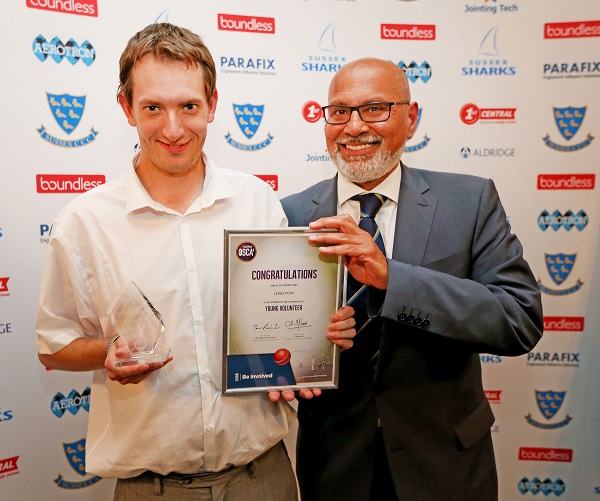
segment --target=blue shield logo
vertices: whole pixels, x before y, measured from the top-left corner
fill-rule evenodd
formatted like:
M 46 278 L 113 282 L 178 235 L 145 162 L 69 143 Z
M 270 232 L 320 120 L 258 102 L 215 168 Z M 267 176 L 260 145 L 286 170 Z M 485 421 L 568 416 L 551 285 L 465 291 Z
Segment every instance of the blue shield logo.
M 539 391 L 535 390 L 536 401 L 541 414 L 548 420 L 552 418 L 558 411 L 562 405 L 567 391 L 558 392 L 550 390 L 546 391 Z
M 240 104 L 233 104 L 235 118 L 243 134 L 249 139 L 253 137 L 257 131 L 263 118 L 264 105 Z
M 582 107 L 569 107 L 561 108 L 553 107 L 553 110 L 555 122 L 559 131 L 565 140 L 569 141 L 573 138 L 579 129 L 582 123 L 586 113 L 587 106 Z
M 67 94 L 54 94 L 46 93 L 49 106 L 55 119 L 58 124 L 67 134 L 71 134 L 79 124 L 85 108 L 86 96 L 74 96 Z
M 86 442 L 85 438 L 76 442 L 68 443 L 63 443 L 63 448 L 68 461 L 73 470 L 82 476 L 85 476 L 86 473 L 85 468 L 85 456 Z
M 551 254 L 545 253 L 545 260 L 548 272 L 553 281 L 558 285 L 561 285 L 566 279 L 571 272 L 575 262 L 577 254 L 562 254 L 564 253 Z

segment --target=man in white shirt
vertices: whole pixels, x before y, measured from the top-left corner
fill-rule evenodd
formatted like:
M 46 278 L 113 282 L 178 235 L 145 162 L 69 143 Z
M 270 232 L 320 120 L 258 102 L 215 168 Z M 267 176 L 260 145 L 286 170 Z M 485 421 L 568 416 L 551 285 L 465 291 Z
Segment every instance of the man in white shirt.
M 118 100 L 130 125 L 137 128 L 141 150 L 124 176 L 79 196 L 63 209 L 54 223 L 43 275 L 35 329 L 39 360 L 49 368 L 77 371 L 94 370 L 86 453 L 86 471 L 105 477 L 118 477 L 114 500 L 140 501 L 159 495 L 164 499 L 197 499 L 268 500 L 293 500 L 298 496 L 295 477 L 282 442 L 296 416 L 286 400 L 264 394 L 224 397 L 221 392 L 223 237 L 223 227 L 286 227 L 287 221 L 277 197 L 267 185 L 253 176 L 219 168 L 202 152 L 209 123 L 213 122 L 217 101 L 215 65 L 207 48 L 196 34 L 167 23 L 149 25 L 131 38 L 121 57 Z M 165 361 L 120 366 L 117 361 L 129 354 L 124 340 L 118 336 L 110 321 L 110 309 L 133 280 L 163 315 L 166 328 L 160 341 L 173 350 Z M 344 347 L 350 346 L 353 324 L 348 307 L 332 317 L 331 339 Z

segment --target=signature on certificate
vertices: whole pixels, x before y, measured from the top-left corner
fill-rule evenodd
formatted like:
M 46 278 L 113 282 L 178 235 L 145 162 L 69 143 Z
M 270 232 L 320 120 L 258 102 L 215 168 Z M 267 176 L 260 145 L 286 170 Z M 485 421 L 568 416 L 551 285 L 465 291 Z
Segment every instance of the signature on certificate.
M 261 325 L 255 324 L 253 324 L 253 330 L 260 330 L 264 331 L 279 330 L 280 326 L 276 323 L 266 323 Z
M 299 330 L 304 328 L 308 328 L 312 327 L 306 322 L 301 319 L 297 319 L 295 320 L 290 320 L 285 322 L 285 327 L 291 330 Z

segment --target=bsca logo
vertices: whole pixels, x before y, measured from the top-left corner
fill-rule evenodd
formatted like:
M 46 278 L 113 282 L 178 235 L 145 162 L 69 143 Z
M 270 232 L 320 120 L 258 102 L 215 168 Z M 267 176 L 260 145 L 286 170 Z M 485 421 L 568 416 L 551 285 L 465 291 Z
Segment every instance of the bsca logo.
M 320 120 L 323 116 L 323 112 L 321 107 L 318 102 L 313 101 L 309 101 L 304 104 L 302 111 L 303 118 L 310 123 L 314 123 Z
M 574 189 L 572 190 L 594 189 L 595 185 L 595 174 L 539 174 L 537 180 L 537 189 L 542 190 L 559 190 Z
M 218 13 L 218 30 L 250 32 L 270 34 L 275 34 L 275 19 L 268 17 L 247 16 L 228 14 L 222 14 Z
M 424 41 L 429 40 L 435 40 L 436 36 L 436 25 L 406 24 L 381 24 L 380 29 L 380 34 L 382 39 L 414 40 L 420 40 Z
M 96 17 L 98 16 L 97 0 L 76 0 L 64 1 L 40 0 L 26 0 L 26 4 L 28 8 L 32 8 L 81 15 Z
M 255 245 L 250 242 L 244 242 L 239 244 L 236 250 L 236 256 L 242 261 L 248 262 L 253 260 L 256 256 L 256 249 Z
M 275 175 L 256 174 L 255 176 L 262 180 L 270 186 L 273 190 L 274 191 L 278 191 L 278 177 L 279 176 Z
M 600 36 L 600 20 L 596 20 L 592 21 L 567 22 L 551 23 L 546 23 L 544 26 L 544 39 L 569 38 L 575 38 L 596 37 Z

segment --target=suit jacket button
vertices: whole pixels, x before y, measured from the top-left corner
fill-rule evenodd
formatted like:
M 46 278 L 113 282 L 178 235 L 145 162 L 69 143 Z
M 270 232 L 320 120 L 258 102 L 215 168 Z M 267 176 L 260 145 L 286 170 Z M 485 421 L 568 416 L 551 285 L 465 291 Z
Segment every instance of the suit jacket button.
M 421 317 L 417 316 L 414 321 L 414 325 L 416 326 L 420 326 L 422 324 L 423 320 Z
M 411 314 L 410 313 L 406 319 L 406 322 L 409 323 L 413 323 L 414 319 L 415 321 L 415 316 Z
M 426 319 L 422 321 L 421 327 L 425 329 L 429 328 L 430 324 L 430 321 Z
M 407 316 L 406 313 L 402 312 L 403 313 L 398 314 L 398 318 L 401 322 L 402 321 L 406 320 Z

